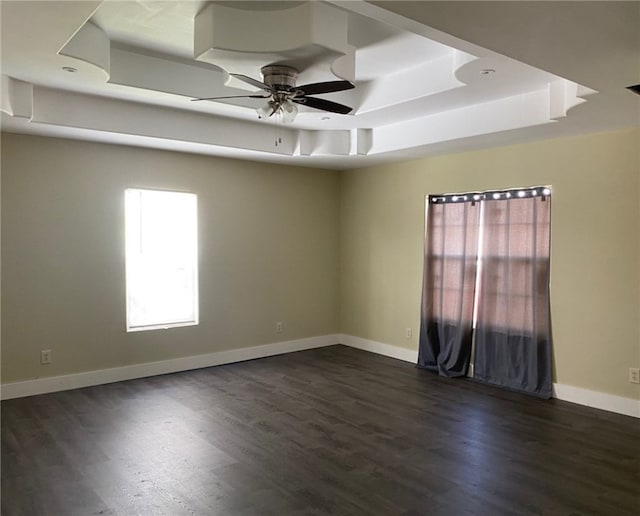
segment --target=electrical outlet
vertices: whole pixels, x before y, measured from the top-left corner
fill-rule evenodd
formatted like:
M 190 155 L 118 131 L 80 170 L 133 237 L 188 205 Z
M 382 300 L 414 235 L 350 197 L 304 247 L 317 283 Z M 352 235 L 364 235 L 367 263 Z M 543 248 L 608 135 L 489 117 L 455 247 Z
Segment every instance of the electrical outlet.
M 407 329 L 406 327 L 406 339 L 410 340 L 412 337 L 412 328 L 408 327 Z
M 639 384 L 640 382 L 640 368 L 629 368 L 629 382 Z
M 53 361 L 52 360 L 51 350 L 41 350 L 41 364 L 49 364 Z
M 283 325 L 282 322 L 276 322 L 276 332 L 278 333 L 282 333 L 283 329 Z

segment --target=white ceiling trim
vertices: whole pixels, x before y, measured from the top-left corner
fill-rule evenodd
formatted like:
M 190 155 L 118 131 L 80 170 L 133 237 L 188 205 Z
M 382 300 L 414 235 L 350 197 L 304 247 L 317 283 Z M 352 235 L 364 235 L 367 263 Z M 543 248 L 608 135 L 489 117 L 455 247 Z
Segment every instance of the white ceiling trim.
M 61 90 L 38 87 L 33 88 L 30 84 L 9 79 L 4 112 L 29 119 L 33 123 L 81 128 L 109 132 L 192 142 L 219 147 L 245 148 L 253 151 L 293 156 L 377 154 L 460 138 L 548 123 L 553 120 L 552 115 L 565 116 L 567 100 L 574 103 L 574 99 L 567 94 L 564 81 L 559 81 L 557 86 L 493 101 L 408 120 L 371 129 L 353 130 L 312 131 L 287 127 L 276 128 L 272 125 L 263 125 L 232 118 L 215 117 L 205 114 L 143 104 L 124 100 L 73 93 Z M 275 145 L 276 133 L 283 140 Z
M 110 25 L 118 8 L 135 9 L 144 2 L 68 3 L 55 1 L 22 6 L 20 2 L 3 2 L 2 33 L 3 52 L 1 105 L 4 129 L 43 134 L 78 134 L 107 141 L 110 135 L 119 142 L 161 141 L 174 148 L 230 156 L 245 149 L 247 157 L 290 163 L 347 168 L 353 163 L 374 163 L 394 157 L 422 155 L 461 143 L 495 141 L 490 135 L 571 134 L 599 126 L 590 112 L 601 113 L 607 101 L 594 90 L 448 34 L 366 1 L 297 3 L 282 11 L 282 1 L 271 11 L 251 11 L 207 3 L 202 10 L 181 7 L 183 2 L 153 3 L 154 43 L 145 48 L 145 38 L 127 40 L 126 31 Z M 247 84 L 231 79 L 229 72 L 242 73 L 257 78 L 256 69 L 264 60 L 300 60 L 302 82 L 354 77 L 356 89 L 333 94 L 328 99 L 355 107 L 354 115 L 341 116 L 304 108 L 294 124 L 278 128 L 270 121 L 256 121 L 255 109 L 265 101 L 249 99 L 194 103 L 190 98 L 253 93 Z M 181 43 L 169 40 L 162 46 L 163 26 L 169 34 L 173 23 L 180 28 Z M 279 19 L 277 32 L 259 31 L 266 19 Z M 191 22 L 194 40 L 191 59 L 184 39 Z M 247 23 L 247 16 L 253 20 L 246 34 L 231 28 Z M 78 68 L 77 74 L 60 73 L 62 65 Z M 363 76 L 358 76 L 359 58 L 363 65 Z M 138 21 L 128 21 L 130 32 Z M 595 109 L 584 109 L 588 99 Z M 111 15 L 100 16 L 104 6 Z M 376 74 L 376 59 L 382 64 Z

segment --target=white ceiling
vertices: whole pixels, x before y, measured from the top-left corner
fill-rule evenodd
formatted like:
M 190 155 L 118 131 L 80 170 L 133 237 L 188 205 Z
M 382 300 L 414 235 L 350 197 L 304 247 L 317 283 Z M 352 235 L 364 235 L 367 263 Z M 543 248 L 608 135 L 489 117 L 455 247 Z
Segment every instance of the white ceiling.
M 342 169 L 433 154 L 640 125 L 640 98 L 624 88 L 640 82 L 640 2 L 367 2 L 359 0 L 316 2 L 88 1 L 0 1 L 2 49 L 2 130 L 6 131 L 86 139 L 284 163 Z M 228 76 L 236 72 L 261 80 L 260 67 L 275 61 L 292 65 L 301 70 L 298 84 L 345 79 L 355 83 L 355 89 L 322 97 L 354 107 L 351 115 L 337 115 L 303 107 L 294 124 L 277 127 L 272 121 L 258 120 L 255 110 L 265 102 L 258 99 L 192 102 L 192 97 L 254 94 L 252 87 Z M 275 146 L 277 133 L 283 142 Z

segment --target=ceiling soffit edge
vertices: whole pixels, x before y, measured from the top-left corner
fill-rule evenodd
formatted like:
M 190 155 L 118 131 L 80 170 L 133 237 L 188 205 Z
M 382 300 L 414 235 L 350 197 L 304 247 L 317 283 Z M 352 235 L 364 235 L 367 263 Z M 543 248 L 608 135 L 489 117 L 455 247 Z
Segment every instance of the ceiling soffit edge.
M 194 22 L 194 58 L 220 66 L 228 72 L 249 75 L 266 65 L 275 64 L 290 66 L 301 72 L 314 68 L 325 74 L 330 73 L 343 80 L 355 81 L 355 61 L 353 57 L 355 50 L 348 42 L 348 13 L 323 2 L 309 2 L 278 10 L 254 10 L 240 9 L 212 3 L 196 15 Z

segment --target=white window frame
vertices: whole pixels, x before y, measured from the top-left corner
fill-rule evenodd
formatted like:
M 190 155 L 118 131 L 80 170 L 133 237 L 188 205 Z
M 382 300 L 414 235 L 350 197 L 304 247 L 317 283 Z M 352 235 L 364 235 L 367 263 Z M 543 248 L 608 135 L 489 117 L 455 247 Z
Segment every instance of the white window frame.
M 197 195 L 193 193 L 139 188 L 126 188 L 125 193 L 125 256 L 126 280 L 126 332 L 132 332 L 199 325 L 198 258 Z M 190 304 L 182 305 L 183 314 L 179 315 L 175 313 L 171 317 L 158 315 L 155 319 L 135 314 L 135 304 L 151 299 L 155 301 L 162 300 L 162 294 L 168 295 L 171 291 L 165 291 L 150 297 L 142 286 L 136 295 L 134 284 L 146 275 L 146 285 L 158 286 L 158 281 L 153 281 L 155 273 L 157 278 L 174 273 L 174 281 L 182 276 L 185 282 L 186 299 L 190 299 Z M 181 214 L 175 215 L 175 211 L 154 209 L 143 214 L 143 199 L 153 202 L 172 195 L 181 198 L 182 209 Z M 169 227 L 172 221 L 166 217 L 173 215 L 186 221 L 188 227 Z M 159 226 L 164 222 L 169 241 L 164 241 L 158 237 L 163 228 Z M 144 251 L 144 241 L 149 241 L 151 250 Z M 167 253 L 178 248 L 181 252 L 171 253 L 167 259 Z M 157 226 L 149 217 L 158 219 Z M 152 233 L 143 233 L 145 227 Z

